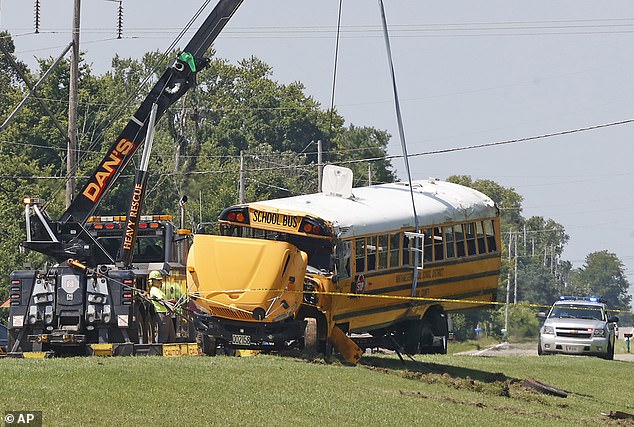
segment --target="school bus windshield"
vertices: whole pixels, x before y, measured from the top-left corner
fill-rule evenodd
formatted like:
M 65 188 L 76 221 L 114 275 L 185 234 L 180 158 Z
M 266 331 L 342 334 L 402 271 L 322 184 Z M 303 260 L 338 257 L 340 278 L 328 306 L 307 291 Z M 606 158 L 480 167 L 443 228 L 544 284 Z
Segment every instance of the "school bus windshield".
M 317 238 L 289 233 L 254 228 L 229 225 L 223 225 L 221 228 L 221 234 L 225 236 L 244 237 L 288 242 L 294 245 L 299 249 L 308 254 L 308 265 L 322 271 L 333 272 L 333 258 L 332 260 L 333 244 L 329 239 Z

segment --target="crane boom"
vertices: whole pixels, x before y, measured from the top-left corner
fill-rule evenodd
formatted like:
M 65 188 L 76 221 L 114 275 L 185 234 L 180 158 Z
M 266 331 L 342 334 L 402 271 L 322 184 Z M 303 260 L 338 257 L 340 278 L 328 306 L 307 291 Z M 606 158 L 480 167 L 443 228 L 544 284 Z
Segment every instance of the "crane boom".
M 21 243 L 23 247 L 51 256 L 60 261 L 75 257 L 89 262 L 97 250 L 101 256 L 105 256 L 105 251 L 85 232 L 84 225 L 99 205 L 144 141 L 150 121 L 151 110 L 156 104 L 156 121 L 196 83 L 196 74 L 208 66 L 209 60 L 203 57 L 214 41 L 244 0 L 219 0 L 214 8 L 178 57 L 174 58 L 108 150 L 102 160 L 59 220 L 54 221 L 31 200 L 25 201 L 26 207 L 27 240 Z
M 167 109 L 195 84 L 195 74 L 207 66 L 208 61 L 203 56 L 239 6 L 243 0 L 220 0 L 216 6 L 189 42 L 181 55 L 173 60 L 112 145 L 85 185 L 59 220 L 61 223 L 74 222 L 83 223 L 89 218 L 113 184 L 142 144 L 147 131 L 148 121 L 153 103 L 158 105 L 156 120 L 158 121 Z

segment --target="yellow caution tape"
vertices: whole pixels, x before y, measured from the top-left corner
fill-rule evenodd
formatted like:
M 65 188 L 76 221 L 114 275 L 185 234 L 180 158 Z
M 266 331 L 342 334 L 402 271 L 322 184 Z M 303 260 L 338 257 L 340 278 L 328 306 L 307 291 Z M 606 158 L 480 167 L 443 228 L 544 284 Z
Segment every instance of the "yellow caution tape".
M 278 291 L 283 292 L 332 296 L 345 297 L 382 299 L 428 302 L 435 302 L 461 304 L 486 305 L 507 306 L 506 302 L 475 300 L 461 299 L 421 297 L 417 296 L 405 296 L 377 294 L 360 294 L 348 292 L 307 291 L 297 290 L 263 289 L 244 289 L 240 290 L 234 290 L 214 291 L 215 293 L 260 292 L 265 292 Z M 509 302 L 508 305 L 514 307 L 543 308 L 550 309 L 553 305 L 543 305 L 524 302 L 516 303 Z M 199 299 L 204 301 L 215 302 L 213 299 L 208 299 L 194 293 L 188 295 L 194 299 Z M 630 313 L 626 310 L 615 310 L 607 309 L 612 313 Z

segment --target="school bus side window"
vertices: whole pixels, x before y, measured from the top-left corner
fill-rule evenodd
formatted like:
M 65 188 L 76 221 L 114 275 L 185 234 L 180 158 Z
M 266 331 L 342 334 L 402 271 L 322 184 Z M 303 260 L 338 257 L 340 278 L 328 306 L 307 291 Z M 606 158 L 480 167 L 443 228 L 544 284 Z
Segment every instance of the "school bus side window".
M 464 226 L 462 224 L 454 225 L 455 240 L 457 252 L 456 253 L 457 257 L 463 257 L 466 255 L 465 246 Z
M 469 256 L 477 255 L 476 240 L 475 223 L 465 223 L 466 235 L 467 250 Z
M 495 230 L 493 221 L 492 220 L 490 221 L 485 221 L 485 225 L 487 238 L 488 251 L 491 252 L 496 252 L 497 250 L 495 235 Z
M 446 254 L 446 258 L 454 258 L 455 256 L 455 249 L 454 242 L 453 227 L 449 226 L 447 227 L 443 227 L 444 231 L 444 235 Z
M 486 247 L 486 239 L 484 231 L 484 226 L 482 221 L 480 221 L 476 223 L 477 233 L 477 242 L 478 250 L 480 254 L 484 254 L 487 252 Z
M 404 233 L 401 233 L 400 236 L 401 236 L 402 246 L 402 264 L 403 266 L 407 266 L 411 265 L 410 262 L 410 247 L 409 249 L 410 240 L 406 237 Z
M 429 262 L 433 260 L 433 236 L 431 227 L 423 230 L 424 236 L 424 258 L 423 258 L 425 262 Z
M 378 246 L 377 250 L 378 254 L 378 265 L 377 269 L 381 270 L 382 269 L 386 269 L 388 265 L 388 234 L 378 235 Z
M 395 268 L 399 266 L 400 238 L 399 240 L 400 235 L 399 233 L 395 233 L 390 235 L 389 242 L 390 246 L 389 249 L 389 268 Z
M 442 231 L 440 227 L 436 227 L 433 229 L 434 251 L 434 260 L 439 261 L 444 259 L 444 246 L 443 241 L 444 243 Z
M 365 256 L 366 258 L 365 249 L 365 238 L 356 238 L 355 241 L 355 247 L 356 273 L 360 273 L 365 271 Z
M 366 271 L 372 271 L 376 270 L 377 255 L 377 251 L 378 241 L 377 236 L 368 236 L 366 239 L 367 244 L 366 247 Z

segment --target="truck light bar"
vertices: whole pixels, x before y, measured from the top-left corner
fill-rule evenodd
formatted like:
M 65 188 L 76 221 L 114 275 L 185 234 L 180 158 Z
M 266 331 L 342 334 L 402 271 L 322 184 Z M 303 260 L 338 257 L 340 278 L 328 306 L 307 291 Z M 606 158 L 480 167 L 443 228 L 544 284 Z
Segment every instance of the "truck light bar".
M 113 222 L 126 222 L 126 215 L 121 216 L 95 216 L 88 218 L 87 222 L 90 223 Z M 172 221 L 173 219 L 172 215 L 142 215 L 140 218 L 141 221 Z
M 604 302 L 603 298 L 594 296 L 585 297 L 569 296 L 560 296 L 559 299 L 560 301 L 571 300 L 580 300 L 594 302 Z
M 35 205 L 41 205 L 45 203 L 45 200 L 41 198 L 37 198 L 25 197 L 23 199 L 23 204 L 28 205 L 34 204 Z

